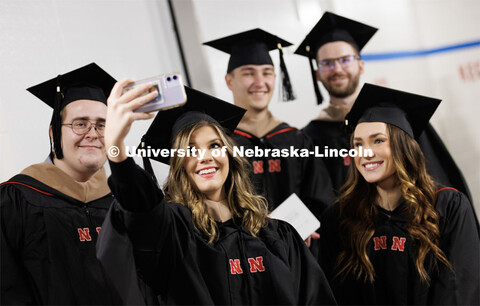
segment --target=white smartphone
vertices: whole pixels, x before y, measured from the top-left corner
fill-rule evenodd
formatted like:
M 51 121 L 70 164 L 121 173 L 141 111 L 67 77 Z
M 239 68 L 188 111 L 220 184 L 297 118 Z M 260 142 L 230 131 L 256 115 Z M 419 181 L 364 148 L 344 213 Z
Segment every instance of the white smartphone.
M 156 90 L 158 91 L 158 96 L 154 99 L 134 111 L 137 112 L 150 112 L 168 109 L 181 106 L 186 103 L 187 99 L 182 78 L 180 73 L 169 73 L 161 75 L 137 81 L 126 86 L 123 90 L 124 93 L 140 85 L 147 83 L 150 83 L 154 86 L 148 91 L 150 92 Z M 146 91 L 143 95 L 148 94 Z

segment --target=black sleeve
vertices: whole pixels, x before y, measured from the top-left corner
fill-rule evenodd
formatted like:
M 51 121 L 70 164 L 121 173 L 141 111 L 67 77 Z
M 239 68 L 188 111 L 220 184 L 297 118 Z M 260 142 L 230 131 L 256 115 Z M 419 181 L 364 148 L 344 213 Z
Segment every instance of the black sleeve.
M 167 288 L 167 282 L 178 261 L 182 261 L 183 255 L 182 250 L 188 242 L 189 236 L 188 228 L 182 223 L 178 224 L 175 220 L 175 215 L 173 211 L 173 204 L 166 203 L 163 199 L 163 194 L 147 172 L 136 165 L 134 160 L 130 158 L 120 163 L 110 163 L 112 172 L 109 183 L 116 200 L 109 211 L 102 226 L 97 245 L 97 256 L 115 287 L 121 295 L 125 304 L 138 304 L 140 298 L 148 298 L 138 285 L 137 276 L 155 291 L 157 295 Z
M 28 280 L 28 275 L 23 264 L 21 251 L 23 244 L 22 236 L 24 232 L 23 228 L 25 219 L 24 220 L 22 210 L 26 205 L 25 200 L 20 191 L 11 186 L 3 185 L 0 189 L 0 216 L 1 220 L 0 234 L 1 248 L 0 246 L 1 277 L 0 282 L 1 286 L 0 305 L 21 305 L 34 304 L 39 302 L 35 298 Z
M 342 297 L 339 293 L 339 287 L 335 279 L 337 259 L 341 249 L 340 240 L 338 232 L 339 216 L 339 207 L 338 203 L 335 203 L 324 212 L 322 216 L 322 224 L 320 230 L 320 247 L 319 262 L 327 278 L 335 296 L 339 302 Z
M 319 261 L 320 265 L 324 271 L 328 279 L 331 280 L 333 277 L 336 255 L 334 251 L 338 240 L 337 225 L 338 215 L 337 204 L 334 204 L 334 206 L 330 207 L 323 213 L 322 217 L 323 221 L 321 225 L 320 232 L 320 251 Z
M 288 260 L 292 271 L 295 277 L 298 295 L 299 298 L 297 302 L 298 305 L 337 305 L 334 297 L 324 273 L 307 247 L 305 243 L 292 226 L 285 222 L 279 221 L 279 228 L 280 234 L 286 242 L 289 248 L 288 252 L 289 256 Z
M 331 180 L 329 174 L 322 158 L 311 156 L 307 158 L 302 158 L 302 193 L 300 196 L 302 200 L 316 216 L 319 220 L 320 219 L 322 212 L 334 202 L 335 197 Z M 312 142 L 309 137 L 302 132 L 300 136 L 304 138 L 304 143 L 303 147 L 308 149 L 311 153 L 315 150 Z
M 432 288 L 430 296 L 433 304 L 472 305 L 480 305 L 480 240 L 471 206 L 467 197 L 463 193 L 450 189 L 439 191 L 436 207 L 441 219 L 441 241 L 440 246 L 453 268 L 453 272 L 442 264 L 440 268 L 439 276 L 432 281 Z
M 162 192 L 158 187 L 149 174 L 138 166 L 132 158 L 127 158 L 124 162 L 117 163 L 109 161 L 110 167 L 112 173 L 108 180 L 109 186 L 113 194 L 122 207 L 128 211 L 134 212 L 147 211 L 151 210 L 154 206 L 161 202 L 164 196 Z
M 104 223 L 115 232 L 121 233 L 126 232 L 132 243 L 134 250 L 139 250 L 143 254 L 161 254 L 165 243 L 171 244 L 173 237 L 179 232 L 184 233 L 174 226 L 174 218 L 172 210 L 163 199 L 163 194 L 151 177 L 148 173 L 136 165 L 132 158 L 128 158 L 120 163 L 116 163 L 110 162 L 112 174 L 108 181 L 116 200 Z

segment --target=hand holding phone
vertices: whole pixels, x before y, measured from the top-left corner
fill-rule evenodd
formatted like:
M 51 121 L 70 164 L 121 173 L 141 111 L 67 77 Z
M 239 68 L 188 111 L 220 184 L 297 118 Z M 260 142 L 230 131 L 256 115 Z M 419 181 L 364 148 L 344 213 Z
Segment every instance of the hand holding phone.
M 151 89 L 143 94 L 141 95 L 145 95 L 157 89 L 158 95 L 156 98 L 135 110 L 134 112 L 150 112 L 168 109 L 181 106 L 185 104 L 187 99 L 181 74 L 177 73 L 169 73 L 137 81 L 126 86 L 123 90 L 124 93 L 138 86 L 146 83 L 150 83 L 153 85 Z

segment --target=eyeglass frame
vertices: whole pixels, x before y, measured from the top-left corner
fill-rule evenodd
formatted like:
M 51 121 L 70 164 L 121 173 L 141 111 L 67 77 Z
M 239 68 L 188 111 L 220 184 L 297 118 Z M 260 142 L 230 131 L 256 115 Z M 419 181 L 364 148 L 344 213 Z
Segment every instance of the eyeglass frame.
M 361 60 L 361 57 L 357 55 L 348 55 L 340 57 L 330 59 L 326 59 L 319 61 L 317 61 L 317 66 L 320 71 L 330 71 L 335 69 L 335 62 L 338 62 L 341 67 L 346 67 L 350 65 L 354 60 Z M 326 62 L 327 61 L 332 61 L 331 65 L 326 65 L 322 64 L 322 62 Z M 347 62 L 346 59 L 349 58 Z M 342 63 L 341 59 L 342 60 L 344 61 Z
M 102 119 L 95 122 L 93 122 L 87 119 L 75 119 L 70 123 L 63 123 L 60 125 L 65 126 L 70 126 L 72 130 L 75 134 L 80 136 L 88 134 L 91 130 L 93 126 L 95 130 L 99 136 L 104 137 L 104 131 L 105 127 L 104 126 L 102 132 L 100 132 L 97 126 L 97 124 L 101 123 L 105 124 L 106 121 Z M 89 130 L 85 131 L 87 132 L 81 133 L 76 132 L 73 126 L 73 125 L 75 121 L 85 121 L 89 123 L 89 126 L 86 128 Z

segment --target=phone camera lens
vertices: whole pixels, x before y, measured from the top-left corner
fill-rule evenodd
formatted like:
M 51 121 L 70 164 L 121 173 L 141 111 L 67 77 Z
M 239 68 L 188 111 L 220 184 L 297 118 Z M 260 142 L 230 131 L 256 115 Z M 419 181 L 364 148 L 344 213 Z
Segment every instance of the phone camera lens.
M 171 77 L 167 77 L 167 81 L 171 81 Z
M 177 76 L 175 74 L 173 77 L 173 80 L 177 80 Z

